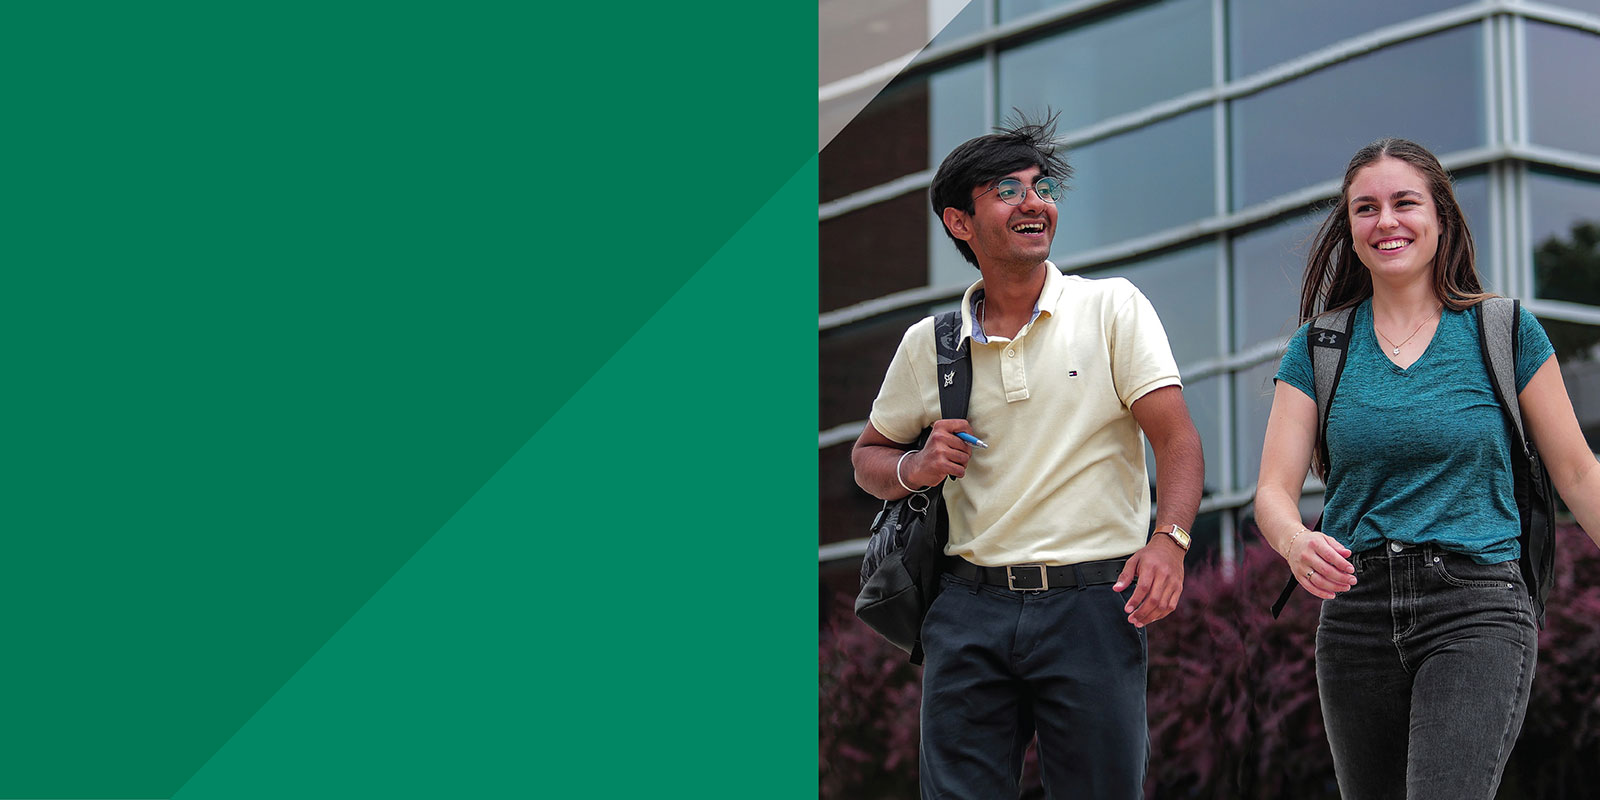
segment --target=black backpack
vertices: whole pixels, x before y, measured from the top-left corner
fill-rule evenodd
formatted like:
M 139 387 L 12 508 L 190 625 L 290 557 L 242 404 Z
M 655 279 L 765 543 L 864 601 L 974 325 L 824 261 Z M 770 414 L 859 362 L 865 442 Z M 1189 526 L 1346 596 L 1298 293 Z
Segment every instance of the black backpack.
M 1480 347 L 1493 391 L 1511 425 L 1516 440 L 1511 448 L 1514 493 L 1520 520 L 1521 569 L 1541 629 L 1544 625 L 1546 602 L 1553 582 L 1554 558 L 1553 492 L 1548 474 L 1526 432 L 1520 412 L 1515 383 L 1515 360 L 1519 342 L 1520 301 L 1496 296 L 1473 306 L 1480 332 Z M 1325 440 L 1329 410 L 1345 365 L 1355 308 L 1346 308 L 1315 319 L 1307 335 L 1318 409 L 1318 436 Z M 1291 577 L 1271 611 L 1276 619 L 1298 582 Z
M 887 501 L 874 519 L 861 570 L 862 588 L 854 604 L 857 616 L 893 644 L 909 653 L 912 664 L 923 663 L 920 637 L 923 618 L 938 592 L 945 563 L 944 547 L 948 539 L 948 521 L 943 512 L 942 482 L 897 500 Z M 935 317 L 935 334 L 942 419 L 966 418 L 971 385 L 970 351 L 961 333 L 961 312 L 949 311 Z M 924 429 L 917 446 L 921 447 L 931 430 Z

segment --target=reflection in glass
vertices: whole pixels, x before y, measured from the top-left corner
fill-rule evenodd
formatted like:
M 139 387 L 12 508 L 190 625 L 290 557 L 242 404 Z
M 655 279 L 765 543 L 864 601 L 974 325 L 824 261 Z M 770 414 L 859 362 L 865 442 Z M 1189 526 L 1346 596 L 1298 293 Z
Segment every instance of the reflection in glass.
M 1048 107 L 1060 112 L 1060 129 L 1065 132 L 1212 84 L 1211 5 L 1207 0 L 1175 0 L 1130 10 L 1002 52 L 999 57 L 999 110 L 1016 108 L 1032 112 Z
M 1473 24 L 1387 48 L 1234 101 L 1230 108 L 1232 124 L 1232 208 L 1239 209 L 1323 181 L 1340 178 L 1349 158 L 1361 147 L 1382 136 L 1399 136 L 1415 140 L 1441 156 L 1483 144 L 1486 136 L 1482 25 Z
M 1058 258 L 1212 216 L 1215 200 L 1213 111 L 1209 107 L 1104 140 L 1085 145 L 1067 155 L 1076 172 L 1065 199 L 1059 205 L 1059 224 L 1052 251 Z
M 1530 228 L 1533 255 L 1535 296 L 1542 298 L 1600 305 L 1600 210 L 1600 185 L 1592 181 L 1533 171 L 1529 176 Z
M 1276 356 L 1263 363 L 1234 374 L 1234 444 L 1236 487 L 1247 487 L 1254 484 L 1258 477 L 1266 423 L 1270 413 L 1275 384 L 1273 377 L 1277 372 L 1281 356 Z
M 1300 287 L 1311 240 L 1324 218 L 1328 206 L 1325 204 L 1234 237 L 1231 244 L 1233 299 L 1233 341 L 1235 350 L 1241 350 L 1268 340 L 1283 341 L 1297 329 Z
M 1594 133 L 1600 125 L 1600 105 L 1595 102 L 1594 77 L 1600 73 L 1600 37 L 1592 33 L 1530 21 L 1526 26 L 1526 46 L 1528 97 L 1528 128 L 1530 140 L 1535 144 L 1600 155 L 1600 140 Z
M 1216 245 L 1213 241 L 1202 245 L 1146 258 L 1136 262 L 1119 265 L 1087 275 L 1092 278 L 1117 276 L 1127 278 L 1150 300 L 1160 318 L 1180 370 L 1199 361 L 1219 356 L 1221 351 L 1217 329 L 1218 325 Z
M 1538 295 L 1543 298 L 1593 304 L 1600 303 L 1600 221 L 1578 221 L 1566 237 L 1554 235 L 1537 244 L 1534 251 L 1534 268 Z
M 1275 0 L 1227 0 L 1230 78 L 1238 78 L 1350 37 L 1368 33 L 1380 25 L 1396 24 L 1440 10 L 1464 4 L 1463 0 L 1410 0 L 1402 4 L 1387 0 L 1342 0 L 1338 2 L 1314 2 Z

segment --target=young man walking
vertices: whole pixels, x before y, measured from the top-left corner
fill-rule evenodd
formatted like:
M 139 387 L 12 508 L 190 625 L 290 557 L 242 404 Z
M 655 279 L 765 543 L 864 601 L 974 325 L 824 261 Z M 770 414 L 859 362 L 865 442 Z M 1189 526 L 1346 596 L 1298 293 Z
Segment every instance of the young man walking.
M 1037 732 L 1042 777 L 1051 797 L 1140 798 L 1148 754 L 1145 626 L 1171 613 L 1181 594 L 1188 535 L 1202 493 L 1203 457 L 1164 331 L 1150 303 L 1125 279 L 1090 280 L 1062 274 L 1048 259 L 1069 166 L 1056 153 L 1052 126 L 1022 123 L 958 146 L 939 167 L 930 190 L 933 207 L 955 245 L 983 276 L 962 297 L 962 335 L 971 349 L 972 385 L 968 419 L 940 419 L 932 317 L 907 330 L 852 454 L 858 484 L 878 498 L 893 499 L 944 480 L 950 532 L 943 588 L 924 621 L 921 780 L 923 798 L 1016 798 L 1025 746 Z M 1154 449 L 1160 502 L 1155 535 L 1149 536 L 1150 502 L 1141 430 Z M 975 436 L 988 446 L 976 449 L 957 434 Z M 913 449 L 922 429 L 933 432 L 920 449 Z

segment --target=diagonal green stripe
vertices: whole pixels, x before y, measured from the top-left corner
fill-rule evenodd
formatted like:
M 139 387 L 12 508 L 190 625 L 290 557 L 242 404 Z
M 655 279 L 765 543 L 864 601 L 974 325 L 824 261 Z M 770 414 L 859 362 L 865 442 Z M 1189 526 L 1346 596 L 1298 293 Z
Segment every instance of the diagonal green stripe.
M 790 292 L 810 284 L 811 249 L 775 259 L 766 246 L 785 230 L 782 223 L 814 204 L 814 160 L 534 437 L 177 795 L 178 800 L 296 796 L 630 796 L 692 786 L 695 796 L 808 796 L 809 758 L 779 779 L 751 758 L 772 747 L 803 754 L 815 744 L 808 724 L 756 742 L 731 725 L 696 731 L 697 752 L 716 755 L 716 765 L 670 755 L 657 745 L 628 752 L 629 769 L 617 769 L 615 748 L 631 742 L 667 742 L 713 710 L 702 703 L 705 690 L 759 691 L 772 675 L 803 684 L 812 679 L 810 635 L 797 634 L 785 645 L 784 668 L 739 646 L 720 625 L 697 620 L 705 599 L 673 576 L 694 574 L 702 559 L 672 547 L 675 520 L 702 507 L 680 480 L 639 481 L 620 488 L 618 454 L 635 446 L 635 430 L 606 431 L 604 426 L 633 404 L 638 385 L 669 387 L 684 375 L 675 351 L 701 328 L 708 310 L 729 308 L 750 259 L 761 254 L 787 269 Z M 708 412 L 698 393 L 659 391 L 651 396 L 658 417 L 694 429 L 720 421 L 741 428 L 776 410 L 803 423 L 813 415 L 814 354 L 749 340 L 729 343 L 731 356 L 750 366 L 738 376 L 742 388 L 770 398 L 794 398 L 794 405 Z M 787 473 L 769 471 L 719 477 L 719 512 L 743 520 L 768 511 L 771 478 L 802 485 L 805 472 L 796 465 Z M 761 622 L 806 630 L 816 595 L 772 579 L 779 596 L 757 610 Z M 809 539 L 798 529 L 781 547 L 801 586 L 810 582 Z M 675 451 L 673 468 L 685 475 L 711 475 L 726 453 Z M 728 321 L 742 328 L 773 322 L 772 305 L 735 309 Z M 777 321 L 803 326 L 810 305 L 796 302 Z M 790 426 L 797 447 L 807 440 L 804 424 Z M 707 527 L 690 520 L 686 528 L 708 535 Z M 794 704 L 803 709 L 815 699 L 802 694 Z M 769 712 L 778 704 L 764 692 Z

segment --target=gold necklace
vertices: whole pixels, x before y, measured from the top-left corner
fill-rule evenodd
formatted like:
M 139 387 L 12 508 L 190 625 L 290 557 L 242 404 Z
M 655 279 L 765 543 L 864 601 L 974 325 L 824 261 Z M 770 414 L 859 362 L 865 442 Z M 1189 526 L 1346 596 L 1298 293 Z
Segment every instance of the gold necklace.
M 1392 354 L 1398 356 L 1402 347 L 1418 334 L 1421 327 L 1425 326 L 1427 322 L 1432 320 L 1434 316 L 1442 312 L 1442 306 L 1435 310 L 1435 315 L 1431 315 L 1423 320 L 1406 339 L 1396 344 L 1378 329 L 1376 325 L 1375 316 L 1373 326 L 1375 331 L 1389 344 L 1393 346 Z

